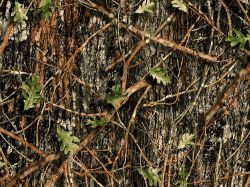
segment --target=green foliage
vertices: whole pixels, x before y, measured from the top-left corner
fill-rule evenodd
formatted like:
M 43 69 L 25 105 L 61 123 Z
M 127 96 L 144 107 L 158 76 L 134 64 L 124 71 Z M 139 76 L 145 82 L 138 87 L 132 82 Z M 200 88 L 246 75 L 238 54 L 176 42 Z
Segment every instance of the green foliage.
M 5 163 L 0 161 L 0 167 L 1 169 L 4 165 L 5 167 Z
M 146 182 L 148 180 L 150 186 L 156 186 L 160 185 L 161 181 L 158 173 L 155 169 L 151 168 L 145 169 L 140 168 L 139 170 L 138 168 L 138 171 L 143 177 Z
M 123 96 L 122 97 L 122 92 L 121 85 L 119 84 L 112 86 L 112 92 L 114 92 L 110 95 L 106 95 L 105 99 L 107 103 L 111 104 L 117 109 L 124 100 L 127 97 Z
M 27 21 L 28 19 L 28 18 L 26 14 L 27 14 L 28 10 L 25 8 L 19 3 L 17 2 L 19 1 L 15 1 L 15 5 L 11 13 L 11 15 L 14 19 L 14 22 L 19 23 L 24 23 L 26 19 Z
M 41 1 L 38 7 L 39 8 L 38 11 L 40 13 L 41 17 L 45 19 L 49 19 L 51 16 L 51 12 L 54 7 L 55 7 L 55 3 L 54 0 L 41 0 Z
M 246 34 L 248 35 L 246 37 L 242 32 L 235 29 L 233 29 L 233 31 L 236 35 L 235 37 L 232 32 L 232 34 L 229 34 L 228 38 L 227 36 L 225 40 L 226 41 L 230 42 L 230 46 L 233 47 L 237 45 L 238 44 L 239 44 L 239 48 L 242 49 L 244 49 L 245 45 L 247 41 L 250 42 L 250 34 Z
M 24 98 L 24 110 L 29 110 L 27 109 L 33 108 L 39 103 L 41 99 L 40 94 L 40 92 L 42 88 L 37 82 L 38 78 L 35 74 L 31 74 L 33 75 L 25 82 L 27 83 L 22 83 L 21 90 L 22 88 L 22 94 Z
M 73 155 L 79 147 L 76 143 L 80 141 L 76 136 L 71 136 L 72 132 L 71 131 L 67 132 L 63 130 L 58 126 L 60 125 L 57 125 L 57 133 L 58 141 L 61 142 L 60 149 L 60 151 L 64 151 L 64 154 L 68 154 Z
M 154 67 L 150 69 L 149 72 L 152 77 L 158 81 L 156 82 L 160 84 L 161 82 L 165 85 L 171 83 L 170 78 L 168 75 L 168 73 L 166 69 L 158 67 Z
M 144 1 L 140 7 L 139 5 L 139 8 L 134 12 L 140 14 L 146 12 L 150 13 L 151 15 L 153 12 L 153 8 L 155 4 L 153 3 L 155 2 L 150 2 L 150 0 L 144 0 Z
M 193 145 L 194 144 L 194 140 L 195 136 L 192 134 L 186 133 L 184 134 L 183 134 L 182 138 L 179 144 L 178 149 L 182 149 L 186 147 L 188 145 Z
M 173 7 L 178 8 L 178 9 L 187 13 L 188 13 L 188 10 L 186 5 L 184 1 L 182 0 L 172 0 L 171 2 Z
M 188 185 L 188 181 L 187 183 L 188 178 L 188 174 L 186 170 L 184 169 L 186 168 L 182 168 L 179 174 L 177 175 L 179 175 L 179 179 L 176 181 L 175 185 L 178 185 L 180 187 L 187 187 Z
M 100 127 L 101 125 L 101 127 L 106 125 L 109 121 L 107 119 L 103 118 L 97 119 L 96 117 L 92 117 L 88 119 L 87 120 L 87 125 L 91 125 L 91 129 L 92 128 Z
M 115 84 L 117 85 L 112 86 L 112 91 L 114 95 L 121 95 L 122 93 L 121 85 L 119 84 Z

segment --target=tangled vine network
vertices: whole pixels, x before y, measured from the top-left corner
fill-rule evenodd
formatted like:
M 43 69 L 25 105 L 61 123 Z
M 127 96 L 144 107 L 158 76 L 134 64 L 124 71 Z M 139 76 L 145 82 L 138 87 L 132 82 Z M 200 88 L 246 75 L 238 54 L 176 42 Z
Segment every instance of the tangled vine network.
M 250 186 L 250 151 L 250 107 L 249 103 L 250 89 L 250 0 L 244 0 L 121 0 L 10 0 L 0 0 L 0 186 L 65 186 L 69 187 L 82 186 L 90 187 L 143 186 L 179 187 L 196 186 L 223 186 L 246 187 Z

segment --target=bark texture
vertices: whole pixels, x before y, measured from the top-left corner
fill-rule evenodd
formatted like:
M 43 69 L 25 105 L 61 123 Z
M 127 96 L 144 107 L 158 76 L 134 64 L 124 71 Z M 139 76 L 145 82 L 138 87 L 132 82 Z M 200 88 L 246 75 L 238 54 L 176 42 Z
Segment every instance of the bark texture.
M 250 79 L 249 42 L 244 50 L 239 50 L 238 46 L 232 48 L 224 38 L 235 28 L 246 35 L 250 30 L 248 16 L 244 11 L 250 11 L 250 6 L 237 0 L 228 1 L 216 0 L 184 1 L 188 6 L 188 14 L 173 7 L 170 0 L 160 0 L 154 2 L 153 14 L 134 14 L 135 10 L 141 5 L 143 1 L 121 1 L 56 0 L 56 5 L 49 20 L 44 20 L 34 11 L 28 12 L 29 19 L 24 26 L 15 25 L 5 47 L 3 36 L 1 42 L 4 50 L 0 57 L 0 160 L 5 165 L 0 170 L 0 186 L 144 186 L 149 186 L 149 181 L 145 181 L 137 169 L 149 169 L 157 172 L 160 178 L 159 186 L 249 186 L 250 145 L 249 120 L 249 87 Z M 20 86 L 24 83 L 32 72 L 39 76 L 39 84 L 43 85 L 40 104 L 36 108 L 25 111 L 22 93 Z M 66 131 L 71 130 L 81 141 L 75 155 L 71 157 L 60 152 L 60 145 L 57 139 L 56 127 L 58 123 Z M 121 84 L 125 98 L 116 109 L 105 101 L 105 95 L 112 93 L 112 86 Z M 172 82 L 166 86 L 155 81 L 148 73 L 153 66 L 165 67 Z M 105 126 L 94 129 L 85 124 L 91 116 L 105 117 L 111 121 Z M 194 143 L 182 149 L 177 149 L 186 133 L 194 134 Z M 34 0 L 30 7 L 36 9 L 40 1 Z M 21 34 L 28 35 L 22 42 Z

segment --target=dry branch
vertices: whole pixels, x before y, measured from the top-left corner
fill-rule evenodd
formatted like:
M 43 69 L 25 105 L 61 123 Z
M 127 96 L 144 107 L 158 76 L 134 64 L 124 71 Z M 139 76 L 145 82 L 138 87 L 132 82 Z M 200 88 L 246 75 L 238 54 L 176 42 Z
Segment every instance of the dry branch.
M 3 40 L 2 44 L 0 46 L 0 56 L 2 56 L 5 48 L 7 46 L 9 38 L 13 28 L 13 24 L 14 23 L 10 22 L 7 27 L 7 29 L 4 37 Z
M 169 47 L 175 50 L 177 50 L 181 52 L 190 54 L 194 56 L 200 57 L 202 59 L 206 60 L 210 62 L 216 62 L 218 61 L 217 57 L 212 56 L 208 54 L 201 52 L 192 50 L 192 49 L 182 46 L 172 41 L 167 40 L 167 39 L 154 36 L 146 32 L 142 31 L 131 25 L 127 25 L 126 23 L 120 21 L 110 12 L 109 12 L 102 7 L 96 4 L 89 0 L 87 1 L 81 0 L 80 2 L 89 6 L 90 6 L 90 8 L 94 9 L 102 13 L 111 19 L 112 19 L 114 24 L 117 24 L 125 29 L 127 29 L 133 33 L 141 36 L 141 38 L 144 38 L 145 37 L 157 43 L 159 43 L 167 47 Z
M 67 158 L 67 159 L 63 161 L 63 163 L 59 166 L 58 170 L 51 175 L 49 179 L 48 178 L 44 185 L 44 186 L 48 187 L 53 186 L 55 182 L 56 182 L 58 178 L 62 173 L 64 170 L 65 165 L 68 163 L 71 158 Z M 74 153 L 76 154 L 89 144 L 97 135 L 98 133 L 101 129 L 99 128 L 100 129 L 95 129 L 90 132 L 79 145 L 79 149 Z
M 6 134 L 7 136 L 11 137 L 16 140 L 23 144 L 23 145 L 28 147 L 36 153 L 43 157 L 46 157 L 47 156 L 44 152 L 40 150 L 30 143 L 29 143 L 23 139 L 6 130 L 0 127 L 0 133 Z
M 233 93 L 235 88 L 239 83 L 242 80 L 250 74 L 250 62 L 248 62 L 246 66 L 242 69 L 241 70 L 238 75 L 235 79 L 226 89 L 222 94 L 222 95 L 217 101 L 208 111 L 205 118 L 205 124 L 207 125 L 211 120 L 216 113 L 220 110 L 222 106 L 226 101 L 227 97 L 228 97 Z

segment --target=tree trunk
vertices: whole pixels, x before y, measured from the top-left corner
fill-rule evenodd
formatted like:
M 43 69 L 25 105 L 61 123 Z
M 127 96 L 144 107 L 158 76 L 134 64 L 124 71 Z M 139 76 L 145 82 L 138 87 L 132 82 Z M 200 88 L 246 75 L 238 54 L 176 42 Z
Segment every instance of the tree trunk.
M 249 4 L 236 0 L 228 2 L 221 0 L 182 1 L 187 7 L 187 13 L 173 7 L 170 0 L 154 1 L 153 14 L 146 12 L 139 14 L 135 13 L 144 1 L 105 1 L 71 0 L 57 1 L 48 20 L 42 18 L 36 10 L 41 1 L 35 0 L 23 5 L 30 8 L 26 24 L 14 24 L 14 29 L 10 28 L 13 20 L 2 19 L 1 44 L 3 51 L 0 55 L 0 163 L 6 164 L 0 168 L 0 186 L 136 186 L 149 186 L 151 182 L 158 186 L 249 186 L 249 136 L 249 86 L 250 80 L 249 43 L 245 44 L 245 49 L 239 49 L 239 45 L 232 47 L 224 40 L 235 28 L 246 36 L 250 31 L 249 18 L 246 12 L 250 10 Z M 24 96 L 22 86 L 32 73 L 38 76 L 37 84 L 42 86 L 39 103 L 24 111 Z M 60 151 L 57 130 L 58 126 L 80 139 L 79 146 L 71 156 Z M 165 85 L 161 78 L 155 79 L 149 74 L 152 67 L 159 67 L 165 73 L 161 76 L 171 78 Z M 116 94 L 116 102 L 108 97 L 120 84 L 121 92 Z M 90 126 L 91 120 L 98 123 L 96 129 Z M 5 2 L 0 7 L 5 10 Z M 8 28 L 12 31 L 9 36 Z

